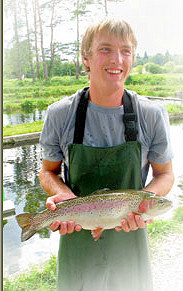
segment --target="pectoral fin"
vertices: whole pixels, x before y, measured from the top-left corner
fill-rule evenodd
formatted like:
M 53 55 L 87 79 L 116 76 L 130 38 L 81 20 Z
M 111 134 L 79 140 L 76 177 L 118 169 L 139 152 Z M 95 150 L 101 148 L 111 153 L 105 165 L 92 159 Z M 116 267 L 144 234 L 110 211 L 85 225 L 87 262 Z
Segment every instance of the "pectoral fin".
M 101 236 L 104 230 L 102 229 L 104 228 L 97 227 L 97 228 L 91 231 L 91 233 L 95 241 L 97 241 Z

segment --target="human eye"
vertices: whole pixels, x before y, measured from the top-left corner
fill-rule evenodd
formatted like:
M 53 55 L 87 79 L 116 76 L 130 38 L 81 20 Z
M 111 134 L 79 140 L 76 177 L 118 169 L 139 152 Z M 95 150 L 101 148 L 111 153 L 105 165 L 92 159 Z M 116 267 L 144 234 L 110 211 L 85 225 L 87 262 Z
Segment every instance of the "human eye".
M 110 51 L 110 48 L 108 47 L 103 47 L 99 50 L 102 52 L 106 53 Z
M 124 48 L 122 51 L 122 53 L 126 56 L 131 56 L 132 52 L 131 48 Z

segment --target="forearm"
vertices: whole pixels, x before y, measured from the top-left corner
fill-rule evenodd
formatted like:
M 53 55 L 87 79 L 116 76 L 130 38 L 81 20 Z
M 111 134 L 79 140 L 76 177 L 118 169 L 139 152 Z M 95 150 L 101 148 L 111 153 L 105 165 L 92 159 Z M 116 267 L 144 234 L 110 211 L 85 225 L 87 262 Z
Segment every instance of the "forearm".
M 164 196 L 168 194 L 172 187 L 174 182 L 174 176 L 171 162 L 166 164 L 165 163 L 165 168 L 163 168 L 163 165 L 152 164 L 153 172 L 153 178 L 148 185 L 144 187 L 144 190 L 155 193 L 156 194 L 162 196 Z M 158 166 L 161 170 L 159 172 L 158 170 Z
M 51 171 L 46 170 L 46 171 L 42 169 L 39 175 L 40 183 L 45 192 L 46 192 L 51 196 L 56 195 L 60 195 L 62 196 L 62 200 L 66 200 L 71 198 L 75 198 L 76 197 L 72 191 L 70 189 L 64 182 L 60 176 L 55 173 Z

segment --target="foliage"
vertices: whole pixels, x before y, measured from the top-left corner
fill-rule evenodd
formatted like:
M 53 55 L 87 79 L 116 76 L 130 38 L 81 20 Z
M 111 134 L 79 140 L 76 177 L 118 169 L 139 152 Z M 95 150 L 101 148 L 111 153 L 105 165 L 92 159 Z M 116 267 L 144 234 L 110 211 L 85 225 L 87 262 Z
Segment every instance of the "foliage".
M 175 210 L 172 218 L 168 220 L 155 220 L 151 225 L 150 223 L 147 227 L 149 236 L 151 240 L 154 240 L 158 238 L 161 238 L 170 234 L 173 233 L 183 232 L 183 206 L 180 206 Z
M 74 76 L 54 76 L 47 81 L 43 80 L 37 81 L 33 83 L 31 79 L 17 80 L 10 80 L 4 79 L 3 86 L 3 111 L 9 113 L 23 110 L 32 111 L 36 108 L 41 110 L 47 108 L 47 106 L 56 101 L 61 99 L 64 96 L 68 96 L 74 94 L 78 90 L 89 85 L 88 76 L 81 76 L 77 81 Z M 174 97 L 177 91 L 183 91 L 183 74 L 170 74 L 131 74 L 127 79 L 125 84 L 126 88 L 130 90 L 135 91 L 139 94 L 149 96 Z
M 54 255 L 50 258 L 51 259 L 40 266 L 32 266 L 29 272 L 20 274 L 13 279 L 4 279 L 3 290 L 6 291 L 25 291 L 29 290 L 40 291 L 47 291 L 56 290 L 56 256 Z
M 175 212 L 174 211 L 173 220 L 180 223 L 183 223 L 183 206 L 182 206 L 178 208 L 177 208 Z
M 30 112 L 36 107 L 35 102 L 33 99 L 27 99 L 20 104 L 23 111 L 24 110 L 26 112 Z
M 146 71 L 149 72 L 153 74 L 160 74 L 164 72 L 163 68 L 159 65 L 154 63 L 147 63 L 145 67 Z
M 168 104 L 167 103 L 166 108 L 169 113 L 174 113 L 177 112 L 175 113 L 179 112 L 183 112 L 183 105 L 181 104 Z
M 7 78 L 16 78 L 19 72 L 21 77 L 22 76 L 23 77 L 24 76 L 29 68 L 29 54 L 28 45 L 27 41 L 23 41 L 19 43 L 19 47 L 18 48 L 16 44 L 12 45 L 14 46 L 8 50 L 5 50 L 5 59 L 3 69 L 4 76 Z M 22 55 L 20 59 L 17 64 L 18 57 L 18 54 Z M 18 51 L 19 49 L 19 53 Z

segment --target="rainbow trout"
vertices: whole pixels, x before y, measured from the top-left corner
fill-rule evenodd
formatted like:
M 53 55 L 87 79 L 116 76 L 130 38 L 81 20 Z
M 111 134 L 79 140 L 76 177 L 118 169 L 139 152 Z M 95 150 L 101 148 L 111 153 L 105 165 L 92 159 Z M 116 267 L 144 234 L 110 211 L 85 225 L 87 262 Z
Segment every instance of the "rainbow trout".
M 83 197 L 79 197 L 72 199 L 63 201 L 56 204 L 56 210 L 53 211 L 48 209 L 38 213 L 24 213 L 16 216 L 17 221 L 22 230 L 21 238 L 22 242 L 27 240 L 31 237 L 38 231 L 50 225 L 54 220 L 67 221 L 73 221 L 77 224 L 81 225 L 83 229 L 92 231 L 93 238 L 97 240 L 105 229 L 111 229 L 121 225 L 121 219 L 126 218 L 128 213 L 130 212 L 141 215 L 144 220 L 150 219 L 160 215 L 169 210 L 172 206 L 172 202 L 164 197 L 155 195 L 153 193 L 141 190 L 114 190 L 104 189 L 91 193 L 93 194 Z

